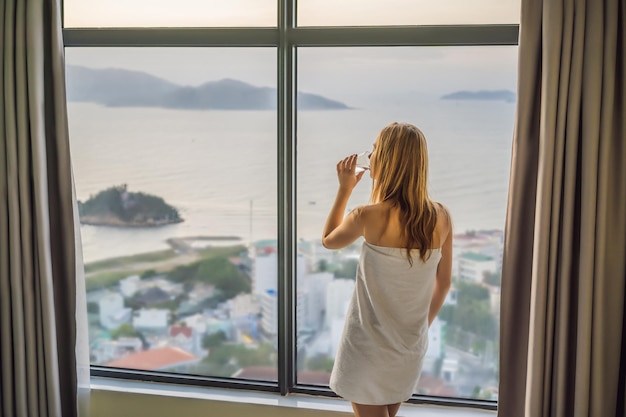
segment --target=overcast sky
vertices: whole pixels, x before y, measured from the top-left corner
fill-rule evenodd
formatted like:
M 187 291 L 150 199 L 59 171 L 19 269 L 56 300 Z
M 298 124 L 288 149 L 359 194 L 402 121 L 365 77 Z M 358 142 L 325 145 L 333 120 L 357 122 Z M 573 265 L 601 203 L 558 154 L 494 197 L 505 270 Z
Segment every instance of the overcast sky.
M 516 91 L 517 47 L 511 46 L 489 47 L 405 47 L 383 48 L 300 48 L 298 52 L 298 90 L 319 94 L 357 106 L 363 101 L 371 100 L 372 93 L 399 96 L 418 93 L 443 94 L 458 90 L 492 90 L 505 89 Z M 181 85 L 196 85 L 225 78 L 234 78 L 258 86 L 276 87 L 276 52 L 274 48 L 66 48 L 66 60 L 68 64 L 97 68 L 121 68 L 146 72 Z
M 517 48 L 512 46 L 493 47 L 406 47 L 384 48 L 299 48 L 298 53 L 298 90 L 316 93 L 348 102 L 358 101 L 373 90 L 382 91 L 392 95 L 422 93 L 440 94 L 461 89 L 516 89 Z M 225 78 L 234 78 L 259 86 L 276 87 L 276 48 L 67 48 L 67 63 L 95 68 L 122 68 L 146 72 L 182 85 L 196 85 Z M 64 0 L 65 27 L 149 26 L 271 26 L 276 24 L 276 0 L 175 0 L 71 0 Z M 298 0 L 299 25 L 423 24 L 519 23 L 519 0 Z
M 132 26 L 275 26 L 277 21 L 277 0 L 69 0 L 64 0 L 65 27 Z M 400 25 L 502 23 L 519 23 L 520 0 L 315 0 L 298 0 L 298 25 Z

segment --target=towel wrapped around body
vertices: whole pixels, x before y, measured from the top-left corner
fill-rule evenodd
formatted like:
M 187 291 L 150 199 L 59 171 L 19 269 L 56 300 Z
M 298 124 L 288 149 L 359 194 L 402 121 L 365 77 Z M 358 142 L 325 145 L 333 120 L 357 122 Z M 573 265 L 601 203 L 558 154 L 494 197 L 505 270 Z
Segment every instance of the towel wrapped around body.
M 330 381 L 330 388 L 341 397 L 352 402 L 369 405 L 385 405 L 407 401 L 415 391 L 422 367 L 423 359 L 428 347 L 428 316 L 438 263 L 441 258 L 441 249 L 433 249 L 426 262 L 422 262 L 419 249 L 412 250 L 412 266 L 407 258 L 406 249 L 377 246 L 364 241 L 357 269 L 356 284 L 347 312 L 342 336 L 335 359 Z

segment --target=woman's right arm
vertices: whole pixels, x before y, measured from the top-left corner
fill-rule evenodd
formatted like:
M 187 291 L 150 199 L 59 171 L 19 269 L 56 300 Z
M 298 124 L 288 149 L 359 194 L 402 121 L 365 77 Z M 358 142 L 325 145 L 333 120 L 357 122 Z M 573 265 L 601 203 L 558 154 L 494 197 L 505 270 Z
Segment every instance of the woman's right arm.
M 441 248 L 442 254 L 436 273 L 435 284 L 431 301 L 428 319 L 429 327 L 439 312 L 444 302 L 451 285 L 452 260 L 453 235 L 451 218 L 446 208 L 442 207 L 442 213 L 445 213 L 447 234 Z

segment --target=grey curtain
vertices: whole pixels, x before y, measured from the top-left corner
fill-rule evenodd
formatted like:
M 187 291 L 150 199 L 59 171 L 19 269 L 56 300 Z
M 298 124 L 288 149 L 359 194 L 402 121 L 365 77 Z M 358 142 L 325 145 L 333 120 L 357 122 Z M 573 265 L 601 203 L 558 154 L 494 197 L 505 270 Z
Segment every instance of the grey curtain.
M 626 415 L 626 324 L 625 303 L 626 281 L 626 56 L 626 2 L 622 0 L 522 0 L 519 57 L 518 107 L 514 141 L 502 282 L 499 417 L 609 417 Z
M 85 292 L 81 272 L 82 264 L 75 237 L 77 233 L 66 116 L 63 50 L 59 2 L 55 0 L 0 0 L 0 72 L 2 76 L 0 89 L 0 417 L 77 416 L 81 407 L 86 412 L 85 397 L 79 387 L 89 387 L 84 378 L 89 365 L 77 361 L 86 357 L 85 305 L 78 297 Z

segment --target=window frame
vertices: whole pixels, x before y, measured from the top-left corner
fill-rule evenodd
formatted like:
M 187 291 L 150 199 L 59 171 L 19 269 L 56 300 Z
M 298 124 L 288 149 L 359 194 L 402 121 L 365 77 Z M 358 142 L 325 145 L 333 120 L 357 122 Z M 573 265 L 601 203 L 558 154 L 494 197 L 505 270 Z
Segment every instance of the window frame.
M 296 212 L 296 134 L 297 48 L 311 47 L 436 46 L 518 46 L 519 24 L 401 26 L 317 27 L 298 27 L 296 23 L 297 0 L 277 0 L 278 25 L 273 27 L 181 28 L 63 28 L 63 47 L 274 47 L 277 52 L 277 147 L 278 285 L 278 381 L 262 381 L 120 369 L 91 365 L 91 376 L 96 377 L 116 378 L 142 381 L 276 392 L 283 396 L 294 393 L 335 397 L 334 393 L 327 387 L 297 383 L 296 348 Z M 409 403 L 476 408 L 490 410 L 497 410 L 497 401 L 421 395 L 413 395 Z M 63 1 L 61 0 L 61 17 L 63 26 Z

